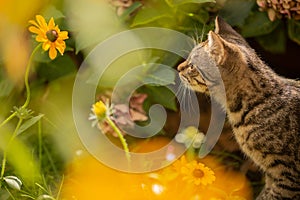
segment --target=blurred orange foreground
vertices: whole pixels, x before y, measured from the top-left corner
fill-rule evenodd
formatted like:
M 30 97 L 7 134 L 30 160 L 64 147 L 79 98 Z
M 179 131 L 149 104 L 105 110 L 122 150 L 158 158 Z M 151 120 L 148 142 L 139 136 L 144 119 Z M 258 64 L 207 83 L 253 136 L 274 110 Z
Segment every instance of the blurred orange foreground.
M 171 170 L 174 164 L 169 166 L 164 169 L 144 174 L 134 174 L 119 172 L 104 165 L 91 156 L 86 156 L 83 158 L 75 159 L 67 169 L 61 195 L 62 199 L 67 200 L 92 200 L 101 199 L 124 200 L 167 200 L 171 199 L 182 200 L 248 200 L 252 199 L 252 191 L 249 183 L 244 175 L 228 169 L 222 165 L 213 156 L 208 156 L 200 161 L 214 172 L 216 179 L 212 184 L 206 185 L 196 185 L 184 180 Z M 163 137 L 159 137 L 144 141 L 137 144 L 133 151 L 140 153 L 144 153 L 158 149 L 167 144 L 170 140 Z

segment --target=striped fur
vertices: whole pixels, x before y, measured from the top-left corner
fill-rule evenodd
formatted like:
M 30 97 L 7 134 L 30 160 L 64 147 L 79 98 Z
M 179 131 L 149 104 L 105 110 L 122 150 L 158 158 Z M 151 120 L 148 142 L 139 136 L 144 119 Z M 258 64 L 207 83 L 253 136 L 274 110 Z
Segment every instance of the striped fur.
M 179 74 L 183 82 L 191 88 L 196 91 L 209 93 L 226 111 L 236 139 L 244 153 L 249 157 L 264 171 L 266 178 L 266 186 L 257 198 L 259 200 L 300 200 L 300 82 L 281 77 L 276 74 L 259 58 L 255 52 L 240 35 L 236 32 L 225 22 L 221 18 L 216 18 L 216 28 L 214 32 L 209 32 L 208 40 L 196 46 L 190 54 L 187 60 L 178 67 Z M 215 70 L 214 68 L 218 69 L 225 87 L 226 99 L 219 95 L 220 89 L 218 81 L 214 80 L 213 74 L 210 70 Z

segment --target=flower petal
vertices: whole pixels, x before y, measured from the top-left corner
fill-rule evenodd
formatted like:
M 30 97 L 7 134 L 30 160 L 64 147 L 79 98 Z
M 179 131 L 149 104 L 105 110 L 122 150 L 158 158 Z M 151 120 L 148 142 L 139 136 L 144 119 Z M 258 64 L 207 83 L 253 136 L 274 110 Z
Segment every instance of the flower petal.
M 62 41 L 63 40 L 70 38 L 68 36 L 68 32 L 66 31 L 62 31 L 60 32 L 59 33 L 59 37 Z
M 31 26 L 27 29 L 31 32 L 39 35 L 42 34 L 41 30 L 34 26 Z
M 60 31 L 60 30 L 58 26 L 59 25 L 56 25 L 51 28 L 56 31 L 58 34 Z
M 33 20 L 29 20 L 29 23 L 37 27 L 39 27 L 39 25 Z
M 51 42 L 47 41 L 48 42 L 44 42 L 42 46 L 43 50 L 46 51 L 51 47 Z
M 45 17 L 43 17 L 40 15 L 36 15 L 36 18 L 38 25 L 39 23 L 40 29 L 44 29 L 42 30 L 47 31 L 48 27 L 47 28 L 47 24 L 44 18 Z
M 49 56 L 51 60 L 54 60 L 56 58 L 57 54 L 57 52 L 55 48 L 55 45 L 51 45 L 49 52 Z
M 36 15 L 36 20 L 37 22 L 40 26 L 46 24 L 46 22 L 43 16 L 39 15 Z
M 47 42 L 48 41 L 47 38 L 46 38 L 41 35 L 37 35 L 36 37 L 36 41 L 39 42 Z
M 65 49 L 61 47 L 57 46 L 56 45 L 56 49 L 61 53 L 59 54 L 63 55 Z
M 55 23 L 53 18 L 52 16 L 49 22 L 48 21 L 48 26 L 49 30 L 51 30 L 55 28 Z
M 65 42 L 63 41 L 56 41 L 55 44 L 56 48 L 60 53 L 62 56 L 66 47 Z

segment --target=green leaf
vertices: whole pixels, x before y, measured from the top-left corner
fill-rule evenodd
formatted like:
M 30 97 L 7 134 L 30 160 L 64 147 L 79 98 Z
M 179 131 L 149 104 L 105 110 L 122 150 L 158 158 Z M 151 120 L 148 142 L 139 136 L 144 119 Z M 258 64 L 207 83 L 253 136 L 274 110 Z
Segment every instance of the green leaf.
M 300 21 L 292 20 L 292 19 L 288 21 L 288 32 L 289 38 L 295 42 L 300 45 Z
M 158 62 L 162 64 L 173 68 L 178 65 L 178 64 L 182 59 L 183 58 L 175 54 L 171 53 L 165 53 L 160 55 L 161 59 L 160 60 L 162 61 Z
M 251 9 L 255 3 L 255 1 L 251 0 L 227 0 L 223 8 L 220 10 L 219 15 L 220 16 L 231 25 L 233 26 L 242 25 L 249 14 L 251 10 Z
M 17 135 L 18 135 L 22 133 L 32 126 L 40 120 L 44 115 L 45 114 L 38 114 L 40 115 L 31 118 L 21 125 L 17 133 Z
M 157 69 L 151 72 L 151 71 L 143 78 L 143 82 L 147 83 L 147 82 L 151 81 L 157 83 L 154 85 L 164 85 L 175 84 L 175 76 L 176 76 L 174 72 L 175 71 L 170 68 L 164 67 L 159 67 L 158 65 Z
M 53 20 L 61 19 L 59 18 L 64 18 L 65 16 L 61 11 L 57 9 L 52 5 L 51 5 L 49 6 L 48 6 L 46 10 L 43 11 L 43 14 L 44 18 L 48 20 L 52 17 L 55 19 Z
M 144 87 L 143 92 L 148 94 L 148 97 L 152 102 L 157 103 L 168 109 L 174 110 L 175 111 L 177 110 L 177 106 L 175 96 L 175 94 L 167 88 L 162 86 L 152 86 L 148 85 Z
M 177 6 L 178 5 L 192 3 L 196 3 L 200 4 L 205 3 L 211 2 L 209 3 L 214 3 L 217 1 L 213 0 L 168 0 L 168 1 L 166 0 L 167 3 Z
M 123 14 L 119 17 L 122 17 L 120 18 L 124 20 L 126 19 L 135 11 L 142 6 L 142 3 L 138 2 L 134 2 L 129 8 L 125 10 Z
M 169 12 L 164 12 L 164 9 L 150 8 L 143 8 L 138 12 L 134 18 L 134 19 L 131 25 L 132 27 L 142 25 L 149 24 L 147 23 L 153 22 L 157 20 L 159 20 L 163 18 L 172 18 L 172 17 Z
M 254 37 L 268 34 L 275 30 L 280 23 L 280 20 L 277 20 L 273 22 L 270 21 L 268 17 L 266 12 L 256 12 L 252 14 L 251 14 L 246 20 L 245 24 L 241 27 L 241 34 L 245 37 Z
M 51 62 L 51 58 L 50 60 L 48 51 L 45 51 L 41 49 L 37 51 L 33 59 L 34 61 L 40 63 L 40 62 L 44 63 L 48 63 Z M 33 42 L 37 44 L 35 41 Z
M 58 55 L 58 56 L 55 60 L 48 62 L 45 63 L 43 62 L 39 65 L 37 69 L 37 73 L 40 79 L 41 80 L 45 80 L 52 81 L 63 76 L 70 74 L 76 71 L 76 65 L 72 59 L 67 55 L 62 56 Z
M 257 37 L 256 39 L 263 48 L 268 51 L 274 53 L 284 53 L 286 49 L 286 36 L 284 26 L 282 22 L 281 25 L 277 28 L 271 33 L 267 35 Z M 274 42 L 275 41 L 277 42 Z
M 115 59 L 113 63 L 106 67 L 104 72 L 101 77 L 95 73 L 90 75 L 87 79 L 87 83 L 92 84 L 97 84 L 101 87 L 107 88 L 111 88 L 115 87 L 116 82 L 117 83 L 126 76 L 128 78 L 126 78 L 129 82 L 134 80 L 138 77 L 143 77 L 144 72 L 139 72 L 135 71 L 136 73 L 140 73 L 141 74 L 130 73 L 130 71 L 134 69 L 137 66 L 141 65 L 144 61 L 149 53 L 150 52 L 145 49 L 141 50 L 135 51 L 130 52 L 125 55 L 119 57 L 119 58 Z M 100 56 L 94 60 L 90 62 L 93 66 L 95 62 L 96 64 L 95 66 L 100 65 L 98 64 L 102 62 L 96 60 L 101 59 L 103 58 Z

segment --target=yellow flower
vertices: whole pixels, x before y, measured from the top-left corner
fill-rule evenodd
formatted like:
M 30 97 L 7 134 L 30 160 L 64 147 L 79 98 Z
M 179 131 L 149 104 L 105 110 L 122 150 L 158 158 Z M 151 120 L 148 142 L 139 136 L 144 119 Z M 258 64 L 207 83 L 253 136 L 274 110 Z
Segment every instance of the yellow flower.
M 55 23 L 53 17 L 50 20 L 47 24 L 44 18 L 40 15 L 36 15 L 36 21 L 32 20 L 28 22 L 33 25 L 29 27 L 29 31 L 33 33 L 37 34 L 36 39 L 37 42 L 40 42 L 44 44 L 42 46 L 43 50 L 48 51 L 49 49 L 49 56 L 52 60 L 56 58 L 57 54 L 57 50 L 59 51 L 61 55 L 63 55 L 66 45 L 64 40 L 68 39 L 68 32 L 66 31 L 61 31 Z
M 93 112 L 98 119 L 103 119 L 106 115 L 106 111 L 107 109 L 105 104 L 100 100 L 101 101 L 99 101 L 94 104 L 93 103 L 92 110 Z
M 216 178 L 213 171 L 209 168 L 205 166 L 205 165 L 194 160 L 193 161 L 188 163 L 184 166 L 181 168 L 181 172 L 183 175 L 183 180 L 187 180 L 189 182 L 193 183 L 198 186 L 200 184 L 205 186 L 211 184 L 215 181 Z
M 175 161 L 172 166 L 173 166 L 174 170 L 178 172 L 179 173 L 180 173 L 182 168 L 187 165 L 188 162 L 187 161 L 185 155 L 184 155 L 182 156 L 181 157 L 181 158 Z

